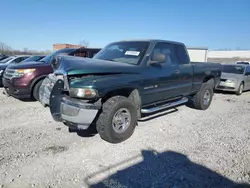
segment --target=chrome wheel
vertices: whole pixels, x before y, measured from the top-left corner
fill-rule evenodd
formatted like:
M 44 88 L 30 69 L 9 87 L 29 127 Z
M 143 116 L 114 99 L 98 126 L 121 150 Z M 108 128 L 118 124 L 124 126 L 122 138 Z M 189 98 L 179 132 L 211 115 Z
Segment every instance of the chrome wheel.
M 118 133 L 122 133 L 126 131 L 126 129 L 130 126 L 131 122 L 131 115 L 128 109 L 124 108 L 122 108 L 118 110 L 114 115 L 112 121 L 112 126 L 114 131 Z
M 205 106 L 206 104 L 206 107 L 209 103 L 211 98 L 211 94 L 210 94 L 209 90 L 206 90 L 204 94 L 203 102 Z

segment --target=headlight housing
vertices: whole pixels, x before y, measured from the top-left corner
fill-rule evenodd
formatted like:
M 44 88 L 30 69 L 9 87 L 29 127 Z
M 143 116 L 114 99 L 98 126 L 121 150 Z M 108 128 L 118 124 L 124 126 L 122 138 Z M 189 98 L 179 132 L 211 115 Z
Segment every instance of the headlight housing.
M 96 98 L 98 96 L 98 92 L 94 89 L 90 88 L 70 88 L 69 93 L 71 97 L 79 98 L 90 99 Z
M 15 77 L 21 77 L 27 74 L 29 74 L 35 71 L 37 69 L 16 69 L 13 75 Z
M 227 79 L 226 82 L 229 83 L 236 83 L 237 81 L 238 80 L 231 79 Z

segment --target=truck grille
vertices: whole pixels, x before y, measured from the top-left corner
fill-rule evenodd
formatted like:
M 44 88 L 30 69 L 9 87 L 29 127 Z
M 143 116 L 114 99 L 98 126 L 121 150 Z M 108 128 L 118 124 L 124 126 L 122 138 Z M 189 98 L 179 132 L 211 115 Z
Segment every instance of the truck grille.
M 69 91 L 69 83 L 67 75 L 64 75 L 63 77 L 64 85 L 64 89 L 65 91 Z
M 4 73 L 3 77 L 9 80 L 14 76 L 15 72 L 15 70 L 13 69 L 9 69 L 7 68 L 4 72 Z
M 218 89 L 236 89 L 234 87 L 222 86 L 218 86 Z

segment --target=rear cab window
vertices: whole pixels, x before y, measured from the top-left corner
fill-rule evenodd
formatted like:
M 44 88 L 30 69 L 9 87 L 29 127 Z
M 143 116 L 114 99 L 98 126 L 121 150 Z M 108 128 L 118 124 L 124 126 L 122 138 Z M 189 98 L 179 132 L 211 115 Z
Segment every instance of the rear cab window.
M 188 53 L 184 45 L 176 45 L 178 56 L 180 63 L 181 64 L 189 64 L 190 62 L 189 54 Z

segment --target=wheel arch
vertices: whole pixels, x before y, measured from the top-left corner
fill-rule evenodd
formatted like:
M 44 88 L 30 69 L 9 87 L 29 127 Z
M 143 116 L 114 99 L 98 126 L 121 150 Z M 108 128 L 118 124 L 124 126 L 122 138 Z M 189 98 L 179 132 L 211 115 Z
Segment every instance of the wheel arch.
M 132 103 L 136 105 L 138 119 L 139 118 L 141 117 L 141 99 L 139 90 L 137 88 L 129 87 L 125 87 L 127 88 L 123 88 L 115 89 L 106 93 L 102 99 L 102 103 L 103 103 L 108 99 L 111 97 L 119 95 L 122 96 L 129 98 L 129 99 L 134 102 Z
M 213 86 L 214 89 L 215 87 L 215 77 L 212 75 L 208 75 L 210 76 L 207 76 L 204 78 L 202 83 L 206 83 L 210 81 L 211 79 L 211 83 Z
M 203 80 L 203 83 L 207 82 L 211 79 L 214 79 L 215 81 L 215 77 L 212 75 L 208 75 L 210 76 L 206 76 Z
M 242 82 L 243 86 L 243 92 L 245 88 L 245 83 L 243 79 L 240 83 L 241 84 Z
M 46 78 L 47 75 L 42 75 L 38 77 L 34 80 L 33 79 L 30 89 L 31 87 L 30 92 L 31 97 L 33 94 L 34 86 L 40 81 Z

